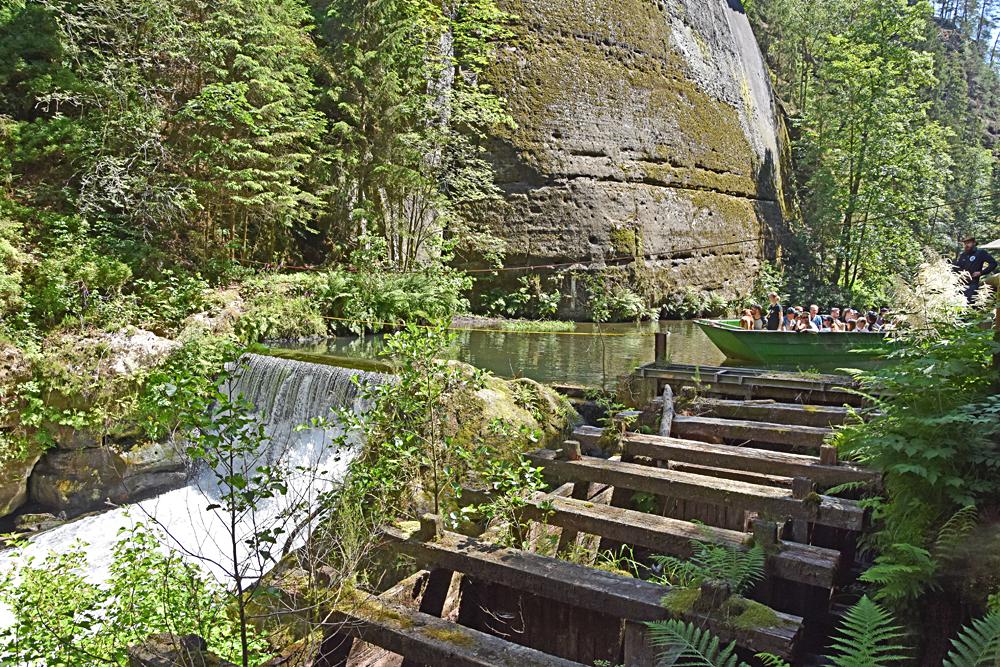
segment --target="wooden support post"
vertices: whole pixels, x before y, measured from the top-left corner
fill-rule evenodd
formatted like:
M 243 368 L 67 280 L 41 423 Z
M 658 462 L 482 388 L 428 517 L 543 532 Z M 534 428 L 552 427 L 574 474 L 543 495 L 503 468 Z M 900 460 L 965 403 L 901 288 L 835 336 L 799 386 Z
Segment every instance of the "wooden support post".
M 779 547 L 778 526 L 776 522 L 758 518 L 752 520 L 752 528 L 755 545 L 761 546 L 766 553 L 774 553 Z
M 571 546 L 576 545 L 579 532 L 577 530 L 564 528 L 560 533 L 559 539 L 557 545 L 557 553 L 561 554 L 566 553 L 570 550 Z M 574 483 L 571 493 L 571 498 L 585 501 L 589 500 L 589 494 L 591 483 L 585 481 Z M 575 441 L 579 448 L 579 441 Z M 580 460 L 581 457 L 576 460 Z
M 665 384 L 662 397 L 663 403 L 659 435 L 663 437 L 669 437 L 671 432 L 674 416 L 674 405 L 673 392 L 670 384 Z
M 420 612 L 439 618 L 442 616 L 454 575 L 452 570 L 437 568 L 430 571 L 421 599 L 419 607 Z M 400 667 L 419 667 L 424 664 L 404 657 Z
M 653 667 L 656 663 L 656 653 L 648 639 L 647 629 L 644 624 L 626 621 L 624 635 L 624 664 L 628 667 Z
M 313 662 L 314 667 L 346 667 L 349 658 L 353 648 L 354 638 L 348 634 L 337 632 L 332 632 L 325 637 Z
M 826 444 L 821 446 L 819 459 L 821 465 L 838 465 L 838 449 L 833 445 Z
M 700 613 L 709 614 L 717 609 L 727 600 L 732 596 L 732 589 L 728 582 L 720 580 L 706 580 L 701 584 L 700 591 L 700 595 L 694 606 L 694 610 Z
M 807 478 L 801 477 L 795 477 L 792 482 L 792 497 L 797 500 L 806 500 L 808 496 L 814 492 L 814 485 L 812 481 Z M 805 544 L 809 544 L 809 521 L 802 519 L 797 519 L 792 522 L 792 530 L 793 540 L 800 543 Z
M 563 444 L 562 451 L 565 459 L 569 461 L 578 461 L 582 459 L 581 444 L 579 440 L 566 440 Z
M 665 361 L 666 357 L 667 343 L 667 336 L 670 334 L 663 332 L 657 332 L 654 337 L 654 358 L 656 362 Z
M 417 535 L 421 541 L 431 541 L 438 537 L 443 531 L 443 525 L 440 516 L 428 513 L 423 515 L 420 519 L 420 528 Z

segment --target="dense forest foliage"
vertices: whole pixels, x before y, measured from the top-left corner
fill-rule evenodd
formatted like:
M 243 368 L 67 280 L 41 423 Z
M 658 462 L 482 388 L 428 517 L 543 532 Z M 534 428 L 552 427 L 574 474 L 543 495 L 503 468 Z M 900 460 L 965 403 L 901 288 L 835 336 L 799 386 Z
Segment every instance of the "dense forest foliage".
M 794 227 L 796 242 L 785 251 L 794 275 L 816 286 L 833 286 L 865 295 L 880 296 L 887 277 L 906 272 L 921 260 L 921 250 L 927 246 L 950 255 L 961 235 L 978 235 L 989 241 L 1000 234 L 1000 63 L 995 32 L 1000 5 L 992 0 L 925 2 L 854 0 L 833 3 L 810 0 L 752 0 L 747 6 L 793 136 L 800 215 Z
M 478 80 L 480 71 L 506 34 L 505 17 L 490 0 L 461 0 L 444 11 L 439 3 L 404 0 L 336 0 L 308 5 L 299 1 L 47 1 L 5 3 L 0 10 L 0 161 L 2 240 L 2 307 L 7 330 L 47 327 L 93 314 L 96 306 L 128 293 L 148 302 L 158 285 L 169 284 L 176 294 L 246 275 L 246 270 L 300 263 L 348 263 L 352 252 L 367 249 L 366 263 L 402 271 L 447 255 L 459 244 L 494 257 L 503 248 L 476 227 L 476 210 L 498 196 L 480 146 L 485 132 L 509 121 L 499 98 Z

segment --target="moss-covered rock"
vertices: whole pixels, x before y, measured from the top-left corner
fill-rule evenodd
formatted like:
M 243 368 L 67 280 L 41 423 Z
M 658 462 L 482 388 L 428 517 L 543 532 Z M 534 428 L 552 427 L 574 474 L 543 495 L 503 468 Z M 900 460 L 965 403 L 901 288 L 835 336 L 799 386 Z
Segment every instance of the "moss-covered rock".
M 754 242 L 720 245 L 760 237 L 767 225 L 780 225 L 784 150 L 781 118 L 772 97 L 768 74 L 745 15 L 733 3 L 717 0 L 579 2 L 574 0 L 502 0 L 501 6 L 515 16 L 515 38 L 488 74 L 489 81 L 506 100 L 517 125 L 499 133 L 492 154 L 499 182 L 505 191 L 508 207 L 496 214 L 495 231 L 510 242 L 508 263 L 574 263 L 564 271 L 601 270 L 608 259 L 653 254 L 644 267 L 654 278 L 642 285 L 651 304 L 658 305 L 663 293 L 687 288 L 720 290 L 727 299 L 746 292 L 751 286 L 764 247 Z M 562 315 L 575 318 L 585 313 L 584 298 L 564 299 Z M 575 296 L 580 286 L 567 278 L 561 288 Z M 717 246 L 694 253 L 690 247 Z
M 508 380 L 485 374 L 482 386 L 477 389 L 473 383 L 464 387 L 449 399 L 450 410 L 446 418 L 446 431 L 456 444 L 464 446 L 501 441 L 505 442 L 510 453 L 519 453 L 528 449 L 541 447 L 559 441 L 579 419 L 575 410 L 567 399 L 546 386 L 527 378 Z M 455 362 L 470 376 L 477 373 L 471 366 Z

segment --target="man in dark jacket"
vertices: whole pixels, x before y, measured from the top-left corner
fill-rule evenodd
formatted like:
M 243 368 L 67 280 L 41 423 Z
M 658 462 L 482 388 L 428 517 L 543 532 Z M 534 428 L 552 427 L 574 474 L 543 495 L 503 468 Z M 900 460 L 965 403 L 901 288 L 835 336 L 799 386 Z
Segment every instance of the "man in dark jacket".
M 987 251 L 977 248 L 977 240 L 973 237 L 963 238 L 964 250 L 954 262 L 954 266 L 957 271 L 969 273 L 970 279 L 964 295 L 971 304 L 979 290 L 981 278 L 991 273 L 997 269 L 997 262 Z

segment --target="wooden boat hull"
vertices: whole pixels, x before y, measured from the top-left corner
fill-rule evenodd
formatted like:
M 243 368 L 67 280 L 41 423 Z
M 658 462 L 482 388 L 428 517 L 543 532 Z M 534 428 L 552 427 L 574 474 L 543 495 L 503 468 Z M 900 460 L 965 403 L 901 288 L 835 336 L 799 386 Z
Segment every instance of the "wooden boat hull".
M 730 359 L 755 362 L 761 364 L 808 365 L 839 363 L 870 360 L 884 355 L 892 347 L 881 333 L 802 333 L 759 331 L 750 331 L 739 328 L 737 321 L 715 320 L 696 320 L 696 323 L 717 348 Z

